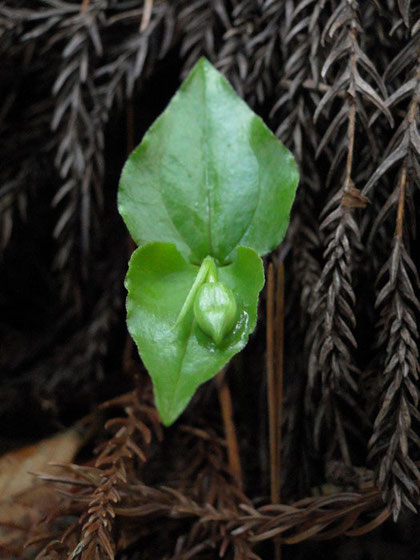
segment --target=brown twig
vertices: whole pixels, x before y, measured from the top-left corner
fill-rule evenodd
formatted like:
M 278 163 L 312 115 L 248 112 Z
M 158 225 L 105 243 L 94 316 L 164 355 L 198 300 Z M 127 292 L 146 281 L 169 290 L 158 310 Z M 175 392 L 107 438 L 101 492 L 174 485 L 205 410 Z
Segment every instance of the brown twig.
M 271 500 L 274 504 L 279 502 L 279 486 L 276 460 L 277 456 L 277 432 L 278 428 L 277 421 L 278 414 L 277 413 L 275 355 L 275 278 L 273 263 L 270 262 L 268 266 L 267 281 L 266 310 L 267 321 L 266 330 L 266 351 L 267 373 L 267 393 L 268 411 L 269 433 L 270 469 L 270 490 Z
M 281 483 L 281 462 L 283 399 L 283 355 L 284 333 L 284 264 L 280 262 L 277 269 L 277 277 L 275 278 L 273 263 L 269 263 L 267 279 L 267 326 L 266 335 L 267 357 L 267 396 L 269 415 L 270 476 L 270 488 L 271 500 L 274 505 L 280 503 Z M 281 542 L 275 538 L 275 560 L 281 560 Z
M 282 436 L 283 414 L 283 366 L 284 344 L 284 263 L 280 262 L 277 269 L 276 296 L 276 319 L 275 323 L 276 331 L 276 389 L 277 411 L 277 419 L 278 427 L 277 434 L 276 457 L 277 486 L 276 490 L 279 503 L 281 494 L 281 467 Z
M 283 376 L 284 314 L 284 264 L 279 263 L 276 276 L 274 272 L 274 267 L 271 262 L 268 267 L 267 282 L 267 328 L 266 332 L 267 362 L 267 397 L 269 413 L 269 435 L 270 457 L 270 492 L 272 503 L 280 503 L 281 469 L 281 432 L 283 409 Z
M 402 168 L 399 183 L 399 195 L 398 204 L 396 225 L 395 234 L 397 237 L 402 238 L 403 232 L 404 213 L 405 203 L 405 194 L 407 175 L 407 159 L 405 158 Z
M 356 103 L 355 99 L 356 91 L 354 80 L 351 79 L 347 93 L 349 106 L 348 119 L 348 127 L 347 131 L 348 137 L 348 142 L 346 164 L 345 177 L 343 191 L 345 192 L 354 185 L 351 178 L 354 150 L 355 131 L 356 119 Z M 352 46 L 349 64 L 351 75 L 356 76 L 357 71 L 356 52 L 357 42 L 356 33 L 356 29 L 353 24 L 350 36 L 351 36 Z
M 399 184 L 399 194 L 396 226 L 395 235 L 401 238 L 403 234 L 403 223 L 405 203 L 405 194 L 407 178 L 407 158 L 405 156 L 401 172 Z M 407 119 L 409 126 L 415 119 L 419 100 L 416 92 L 413 96 L 408 113 Z M 420 80 L 420 54 L 418 60 L 417 80 Z
M 361 536 L 380 526 L 390 515 L 381 498 L 380 491 L 371 485 L 361 492 L 344 492 L 329 496 L 308 497 L 289 505 L 271 504 L 257 508 L 246 505 L 241 506 L 241 513 L 236 513 L 230 510 L 216 508 L 208 504 L 200 504 L 177 490 L 165 488 L 161 489 L 153 488 L 140 484 L 130 488 L 131 498 L 136 505 L 131 506 L 117 505 L 115 509 L 116 514 L 123 517 L 142 518 L 149 516 L 156 517 L 198 517 L 201 521 L 201 525 L 208 523 L 226 527 L 226 532 L 249 543 L 255 543 L 278 537 L 284 544 L 297 544 L 306 540 L 327 540 L 342 535 Z M 359 519 L 365 514 L 368 519 Z
M 233 406 L 230 391 L 225 379 L 226 368 L 222 369 L 217 376 L 218 395 L 223 421 L 225 434 L 228 453 L 228 461 L 231 472 L 237 481 L 240 488 L 243 488 L 243 479 L 239 448 L 233 416 Z

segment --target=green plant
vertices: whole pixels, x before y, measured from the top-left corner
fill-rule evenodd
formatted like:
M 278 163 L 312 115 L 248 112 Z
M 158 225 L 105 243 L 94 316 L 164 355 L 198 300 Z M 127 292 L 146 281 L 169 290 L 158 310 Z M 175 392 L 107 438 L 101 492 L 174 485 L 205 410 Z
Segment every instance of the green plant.
M 132 236 L 140 247 L 133 253 L 126 278 L 128 327 L 153 381 L 157 407 L 165 424 L 170 425 L 185 408 L 198 386 L 215 375 L 246 343 L 256 324 L 258 295 L 264 284 L 264 271 L 260 256 L 274 249 L 284 237 L 298 180 L 298 172 L 292 155 L 238 96 L 229 84 L 206 59 L 201 58 L 164 112 L 151 127 L 140 144 L 129 157 L 122 174 L 119 192 L 119 209 Z

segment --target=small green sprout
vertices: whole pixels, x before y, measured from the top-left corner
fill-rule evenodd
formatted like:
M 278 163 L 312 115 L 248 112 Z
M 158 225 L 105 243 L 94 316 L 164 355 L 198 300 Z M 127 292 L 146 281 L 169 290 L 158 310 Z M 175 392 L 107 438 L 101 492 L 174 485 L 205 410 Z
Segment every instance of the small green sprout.
M 284 237 L 298 181 L 298 173 L 293 157 L 251 109 L 239 98 L 225 78 L 205 59 L 200 59 L 162 114 L 151 127 L 127 161 L 122 173 L 119 191 L 119 210 L 133 238 L 139 246 L 132 256 L 126 278 L 127 298 L 127 324 L 141 357 L 153 380 L 156 404 L 164 423 L 170 426 L 183 411 L 199 385 L 213 377 L 237 353 L 245 346 L 256 325 L 258 297 L 265 281 L 261 256 L 274 249 Z

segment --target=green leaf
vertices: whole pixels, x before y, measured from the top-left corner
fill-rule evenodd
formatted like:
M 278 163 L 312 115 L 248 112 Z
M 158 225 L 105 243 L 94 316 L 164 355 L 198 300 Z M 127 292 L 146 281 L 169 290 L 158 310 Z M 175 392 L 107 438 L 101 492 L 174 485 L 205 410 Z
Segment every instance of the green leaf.
M 131 259 L 126 280 L 126 287 L 128 291 L 127 308 L 127 321 L 130 332 L 137 345 L 142 358 L 153 380 L 157 408 L 165 425 L 170 425 L 185 408 L 198 386 L 212 377 L 238 352 L 244 347 L 250 334 L 255 329 L 258 295 L 264 284 L 264 275 L 262 263 L 256 252 L 248 248 L 238 248 L 234 262 L 228 265 L 217 269 L 218 281 L 229 287 L 237 303 L 237 323 L 218 345 L 200 329 L 194 317 L 193 305 L 182 312 L 182 321 L 178 319 L 201 268 L 186 261 L 173 244 L 159 242 L 147 244 L 136 250 Z
M 290 210 L 298 181 L 298 173 L 293 157 L 265 125 L 237 95 L 222 75 L 205 59 L 200 59 L 165 110 L 147 132 L 142 142 L 132 153 L 123 170 L 119 193 L 119 209 L 132 236 L 139 245 L 152 241 L 172 242 L 187 259 L 198 265 L 209 254 L 220 263 L 229 263 L 237 246 L 248 246 L 261 255 L 275 248 L 283 238 L 288 224 Z

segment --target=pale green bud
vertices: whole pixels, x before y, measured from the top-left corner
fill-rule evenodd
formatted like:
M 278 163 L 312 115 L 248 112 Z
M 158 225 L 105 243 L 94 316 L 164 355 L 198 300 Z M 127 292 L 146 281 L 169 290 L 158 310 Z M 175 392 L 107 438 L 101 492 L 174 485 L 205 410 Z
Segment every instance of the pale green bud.
M 220 344 L 227 334 L 231 331 L 235 324 L 237 319 L 237 304 L 233 293 L 230 288 L 220 282 L 206 282 L 200 288 L 194 302 L 194 312 L 195 318 L 200 328 L 209 336 L 213 339 L 216 344 Z

